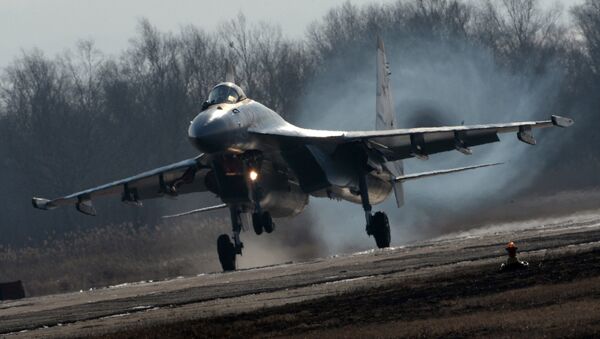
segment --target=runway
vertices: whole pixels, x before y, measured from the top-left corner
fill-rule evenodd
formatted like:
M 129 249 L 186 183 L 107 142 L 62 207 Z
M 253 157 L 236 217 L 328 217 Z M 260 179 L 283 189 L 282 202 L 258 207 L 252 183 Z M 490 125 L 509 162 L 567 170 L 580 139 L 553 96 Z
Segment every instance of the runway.
M 292 335 L 313 336 L 324 333 L 337 336 L 351 334 L 385 334 L 382 328 L 404 330 L 400 322 L 437 321 L 451 315 L 475 316 L 472 307 L 462 313 L 463 300 L 502 295 L 516 291 L 534 292 L 542 286 L 548 286 L 540 293 L 548 298 L 565 289 L 570 293 L 568 299 L 581 301 L 589 309 L 600 309 L 600 214 L 589 212 L 553 219 L 490 226 L 401 247 L 334 256 L 301 263 L 288 263 L 227 273 L 213 273 L 164 281 L 131 283 L 79 292 L 0 302 L 0 335 L 4 337 L 50 337 L 124 335 L 144 336 L 181 335 L 213 336 L 218 335 Z M 521 259 L 529 261 L 532 268 L 512 276 L 496 271 L 505 257 L 504 246 L 511 239 L 519 246 Z M 600 317 L 586 311 L 572 321 L 592 324 L 585 331 L 600 331 L 595 325 Z M 393 332 L 409 335 L 447 335 L 453 332 Z M 564 307 L 565 299 L 549 306 Z M 444 307 L 452 307 L 457 312 L 444 313 Z M 200 332 L 184 332 L 202 325 Z M 497 301 L 500 309 L 511 303 Z M 472 321 L 465 320 L 465 326 L 475 326 Z M 545 298 L 539 296 L 531 299 L 537 302 Z M 490 310 L 480 305 L 482 313 Z M 277 318 L 292 313 L 293 317 Z M 546 301 L 541 307 L 549 307 Z

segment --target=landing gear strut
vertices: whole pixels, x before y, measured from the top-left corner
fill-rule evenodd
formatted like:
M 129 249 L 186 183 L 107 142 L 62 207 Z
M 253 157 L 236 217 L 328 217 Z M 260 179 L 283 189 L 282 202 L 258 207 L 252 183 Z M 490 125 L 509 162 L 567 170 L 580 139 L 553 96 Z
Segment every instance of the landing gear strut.
M 359 187 L 362 205 L 365 212 L 366 224 L 366 233 L 370 236 L 372 235 L 375 239 L 378 248 L 385 248 L 390 246 L 391 239 L 389 221 L 385 212 L 376 212 L 373 216 L 372 211 L 372 207 L 369 200 L 367 180 L 367 173 L 362 173 L 359 176 Z
M 219 237 L 217 241 L 217 247 L 219 258 L 223 271 L 232 271 L 236 269 L 236 254 L 242 255 L 243 244 L 240 239 L 240 234 L 242 226 L 239 207 L 231 206 L 230 211 L 232 224 L 233 238 L 233 243 L 227 234 L 224 234 Z
M 263 232 L 272 233 L 275 225 L 269 212 L 262 210 L 260 203 L 263 196 L 263 191 L 259 184 L 259 174 L 263 155 L 259 152 L 245 152 L 243 159 L 243 170 L 241 174 L 237 173 L 238 176 L 242 174 L 247 177 L 246 182 L 251 194 L 250 198 L 254 205 L 252 216 L 253 227 L 256 234 L 260 236 Z M 232 271 L 236 269 L 236 255 L 242 255 L 243 244 L 240 239 L 240 233 L 242 229 L 242 224 L 240 216 L 242 209 L 240 206 L 230 205 L 230 213 L 232 225 L 232 239 L 226 234 L 221 235 L 217 241 L 217 247 L 220 262 L 224 271 Z

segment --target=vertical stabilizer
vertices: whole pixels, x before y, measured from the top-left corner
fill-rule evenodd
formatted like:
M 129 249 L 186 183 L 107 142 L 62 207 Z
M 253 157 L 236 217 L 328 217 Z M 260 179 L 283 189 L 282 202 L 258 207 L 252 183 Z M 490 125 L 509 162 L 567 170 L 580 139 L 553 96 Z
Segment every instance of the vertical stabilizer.
M 383 41 L 378 35 L 377 44 L 377 79 L 376 98 L 376 129 L 381 130 L 396 129 L 396 119 L 390 81 L 391 71 L 385 53 L 385 49 Z M 385 167 L 390 171 L 393 176 L 401 176 L 404 174 L 402 161 L 386 162 Z M 404 202 L 403 188 L 401 181 L 393 183 L 397 206 L 401 207 Z
M 396 128 L 395 119 L 395 115 L 390 85 L 390 78 L 391 72 L 386 58 L 383 40 L 378 35 L 377 48 L 377 81 L 376 104 L 376 130 L 383 130 L 392 129 Z
M 232 63 L 228 60 L 226 60 L 226 74 L 225 81 L 228 82 L 235 83 L 234 69 Z

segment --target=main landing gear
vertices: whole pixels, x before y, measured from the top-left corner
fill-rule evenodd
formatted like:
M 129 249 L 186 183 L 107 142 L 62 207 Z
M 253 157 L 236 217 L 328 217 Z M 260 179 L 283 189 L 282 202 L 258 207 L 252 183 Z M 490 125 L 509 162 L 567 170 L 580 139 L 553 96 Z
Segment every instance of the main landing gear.
M 236 268 L 236 250 L 234 245 L 231 241 L 229 236 L 227 234 L 223 234 L 218 237 L 217 242 L 217 247 L 219 259 L 224 272 L 225 271 L 234 271 Z
M 243 244 L 240 240 L 240 234 L 242 227 L 239 208 L 233 206 L 230 207 L 233 235 L 233 243 L 228 234 L 221 234 L 217 240 L 217 249 L 219 258 L 223 271 L 234 271 L 236 268 L 236 255 L 242 255 Z M 253 228 L 257 235 L 261 235 L 264 230 L 267 234 L 273 232 L 275 225 L 269 212 L 263 211 L 265 212 L 256 212 L 252 214 Z
M 370 236 L 374 236 L 378 248 L 385 248 L 390 246 L 391 239 L 389 221 L 387 215 L 383 212 L 379 211 L 372 215 L 372 207 L 369 200 L 366 173 L 364 173 L 359 176 L 359 187 L 363 208 L 365 212 L 366 222 L 366 233 Z
M 240 234 L 242 227 L 239 208 L 235 206 L 230 206 L 230 212 L 232 224 L 233 238 L 233 243 L 227 234 L 223 234 L 217 238 L 217 249 L 220 262 L 224 271 L 234 271 L 236 268 L 236 255 L 241 255 L 242 253 L 243 244 L 240 239 Z
M 222 234 L 217 240 L 217 250 L 223 271 L 235 271 L 235 259 L 237 254 L 241 255 L 244 245 L 240 239 L 240 233 L 242 230 L 242 220 L 240 216 L 241 211 L 240 208 L 232 205 L 229 209 L 231 213 L 231 224 L 233 232 L 233 243 L 227 234 Z M 255 210 L 252 214 L 252 225 L 256 234 L 260 235 L 264 232 L 271 233 L 275 228 L 275 222 L 274 224 L 270 213 L 262 210 L 259 203 L 260 199 L 260 191 L 255 187 L 254 192 Z
M 262 190 L 257 181 L 260 164 L 260 157 L 256 155 L 248 160 L 246 165 L 251 193 L 251 199 L 254 204 L 254 210 L 252 214 L 252 222 L 254 231 L 258 236 L 264 232 L 269 233 L 273 232 L 275 225 L 269 212 L 262 209 L 260 203 L 262 196 Z M 233 243 L 228 235 L 224 234 L 219 237 L 217 241 L 217 248 L 220 262 L 224 271 L 232 271 L 236 269 L 236 255 L 242 255 L 243 244 L 240 240 L 240 234 L 242 227 L 240 215 L 242 211 L 240 207 L 231 204 L 230 208 L 233 236 Z

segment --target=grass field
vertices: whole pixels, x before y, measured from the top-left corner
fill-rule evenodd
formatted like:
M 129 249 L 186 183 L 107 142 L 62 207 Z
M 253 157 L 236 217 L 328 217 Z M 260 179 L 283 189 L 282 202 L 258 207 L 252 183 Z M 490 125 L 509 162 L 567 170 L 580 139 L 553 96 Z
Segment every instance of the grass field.
M 219 235 L 230 231 L 229 217 L 203 216 L 178 219 L 178 222 L 154 226 L 136 227 L 131 224 L 112 225 L 63 235 L 36 245 L 17 248 L 0 246 L 0 281 L 23 280 L 27 296 L 34 296 L 83 290 L 130 282 L 167 279 L 182 276 L 193 276 L 201 273 L 221 271 L 216 251 L 216 240 Z M 285 230 L 261 237 L 246 231 L 243 240 L 256 256 L 246 255 L 237 259 L 240 267 L 249 267 L 278 263 L 293 260 L 304 260 L 320 256 L 321 243 L 308 237 L 302 223 L 287 223 Z
M 148 280 L 196 274 L 205 271 L 214 271 L 220 269 L 214 257 L 216 246 L 214 241 L 228 221 L 223 219 L 209 218 L 197 223 L 190 222 L 171 227 L 145 227 L 137 228 L 130 224 L 112 225 L 83 232 L 70 233 L 58 239 L 48 240 L 40 245 L 18 248 L 4 247 L 0 248 L 0 276 L 3 281 L 20 280 L 24 282 L 27 295 L 32 296 L 80 290 L 132 281 Z

